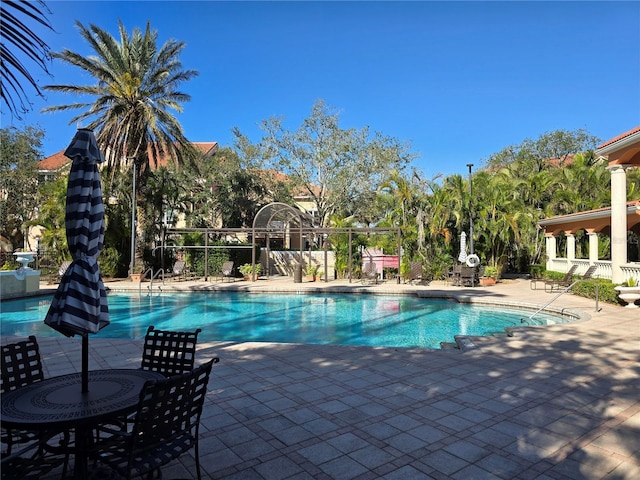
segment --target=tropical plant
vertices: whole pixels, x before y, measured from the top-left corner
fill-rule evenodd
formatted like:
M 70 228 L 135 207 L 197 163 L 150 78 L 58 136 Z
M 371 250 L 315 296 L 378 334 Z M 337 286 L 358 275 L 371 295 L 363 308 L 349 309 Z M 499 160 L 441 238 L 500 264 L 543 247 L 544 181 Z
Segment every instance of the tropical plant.
M 44 133 L 41 129 L 34 127 L 27 127 L 20 129 L 9 127 L 0 130 L 0 193 L 0 234 L 9 240 L 14 248 L 22 247 L 26 233 L 25 228 L 28 222 L 34 218 L 40 200 L 37 195 L 38 181 L 38 162 L 41 157 L 40 149 Z
M 489 265 L 484 268 L 483 277 L 488 277 L 497 278 L 499 270 L 498 267 Z
M 82 70 L 98 82 L 90 85 L 48 85 L 43 88 L 51 91 L 93 97 L 93 101 L 46 107 L 43 111 L 52 112 L 80 109 L 79 113 L 70 120 L 69 124 L 81 123 L 95 131 L 97 140 L 109 163 L 109 168 L 119 169 L 123 163 L 132 160 L 135 167 L 137 190 L 137 241 L 136 257 L 140 259 L 148 243 L 143 239 L 149 220 L 145 215 L 144 206 L 148 194 L 147 181 L 151 164 L 158 164 L 159 160 L 169 158 L 179 165 L 193 160 L 196 156 L 194 148 L 186 138 L 179 122 L 172 112 L 182 112 L 182 103 L 190 100 L 190 96 L 180 90 L 180 85 L 197 75 L 196 70 L 183 70 L 179 57 L 186 43 L 170 40 L 158 49 L 156 44 L 158 37 L 157 31 L 152 31 L 148 22 L 144 33 L 136 27 L 130 36 L 119 21 L 119 41 L 106 31 L 94 25 L 87 28 L 76 21 L 80 34 L 97 55 L 89 56 L 66 49 L 52 54 L 53 57 Z
M 40 0 L 33 1 L 21 0 L 3 0 L 0 5 L 0 97 L 12 115 L 21 120 L 21 113 L 25 113 L 31 110 L 31 104 L 21 80 L 25 80 L 35 91 L 37 96 L 44 97 L 33 74 L 33 69 L 23 62 L 19 56 L 23 56 L 29 63 L 34 63 L 38 68 L 48 74 L 48 64 L 51 59 L 49 47 L 39 36 L 36 29 L 42 27 L 54 31 L 46 16 L 49 12 L 44 1 Z
M 248 277 L 254 274 L 258 277 L 262 271 L 262 266 L 259 262 L 254 265 L 250 263 L 246 263 L 239 266 L 238 270 L 243 276 Z

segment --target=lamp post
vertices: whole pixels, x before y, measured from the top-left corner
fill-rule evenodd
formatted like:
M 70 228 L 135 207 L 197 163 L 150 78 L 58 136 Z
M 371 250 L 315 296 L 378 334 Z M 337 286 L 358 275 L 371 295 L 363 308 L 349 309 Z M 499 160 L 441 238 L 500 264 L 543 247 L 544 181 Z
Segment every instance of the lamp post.
M 470 197 L 469 205 L 470 225 L 469 238 L 470 254 L 474 254 L 473 233 L 473 213 L 472 202 L 473 198 L 472 179 L 472 168 L 475 164 L 467 164 L 469 172 Z
M 131 221 L 131 250 L 130 269 L 129 273 L 131 277 L 135 272 L 135 264 L 136 224 L 136 171 L 135 158 L 128 158 L 131 160 L 133 169 L 133 177 L 132 198 Z

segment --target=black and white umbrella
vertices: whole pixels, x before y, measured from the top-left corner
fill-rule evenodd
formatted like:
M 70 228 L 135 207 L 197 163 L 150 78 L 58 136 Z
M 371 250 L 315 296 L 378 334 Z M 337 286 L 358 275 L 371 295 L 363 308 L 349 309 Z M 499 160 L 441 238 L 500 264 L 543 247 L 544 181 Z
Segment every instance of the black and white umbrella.
M 65 226 L 68 245 L 73 261 L 66 271 L 61 280 L 45 319 L 46 324 L 67 336 L 82 335 L 82 392 L 88 391 L 88 334 L 97 332 L 109 324 L 109 317 L 106 293 L 97 259 L 103 245 L 104 237 L 104 209 L 100 176 L 97 165 L 104 161 L 104 157 L 98 148 L 94 133 L 88 129 L 79 129 L 64 153 L 72 162 L 68 183 L 66 206 Z
M 466 233 L 462 231 L 460 239 L 460 252 L 458 258 L 459 262 L 464 263 L 465 263 L 467 259 L 466 242 Z

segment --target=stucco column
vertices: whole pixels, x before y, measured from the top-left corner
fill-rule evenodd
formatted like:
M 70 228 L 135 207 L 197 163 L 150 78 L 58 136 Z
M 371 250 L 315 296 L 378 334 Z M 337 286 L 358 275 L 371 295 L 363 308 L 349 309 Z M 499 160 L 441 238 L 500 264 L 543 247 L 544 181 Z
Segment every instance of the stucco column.
M 557 256 L 557 250 L 556 237 L 550 234 L 545 235 L 546 257 L 546 269 L 551 271 L 552 267 L 553 261 Z
M 589 244 L 589 265 L 595 265 L 598 260 L 598 237 L 597 233 L 593 232 L 588 232 Z
M 570 266 L 571 262 L 571 261 L 575 259 L 575 235 L 571 233 L 566 233 L 566 257 L 569 262 L 568 263 Z
M 629 165 L 613 165 L 608 167 L 611 173 L 611 243 L 612 283 L 621 283 L 625 280 L 621 265 L 627 263 L 627 224 L 626 201 L 626 169 Z

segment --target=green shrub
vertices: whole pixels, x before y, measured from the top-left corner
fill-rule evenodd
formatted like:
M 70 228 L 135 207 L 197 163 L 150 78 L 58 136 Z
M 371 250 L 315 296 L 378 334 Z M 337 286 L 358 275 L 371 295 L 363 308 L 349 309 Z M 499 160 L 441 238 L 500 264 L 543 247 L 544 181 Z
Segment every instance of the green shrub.
M 106 277 L 116 277 L 118 273 L 120 258 L 120 253 L 114 248 L 110 247 L 102 250 L 99 256 L 99 262 L 101 274 Z
M 546 270 L 545 266 L 540 264 L 532 264 L 534 265 L 530 265 L 530 272 L 531 278 L 536 279 L 542 278 L 545 274 Z
M 592 279 L 579 282 L 572 287 L 572 293 L 579 296 L 587 298 L 591 298 L 595 300 L 596 296 L 596 285 L 598 288 L 598 300 L 604 302 L 614 304 L 620 304 L 617 294 L 617 291 L 614 289 L 615 285 L 610 280 L 602 279 Z

